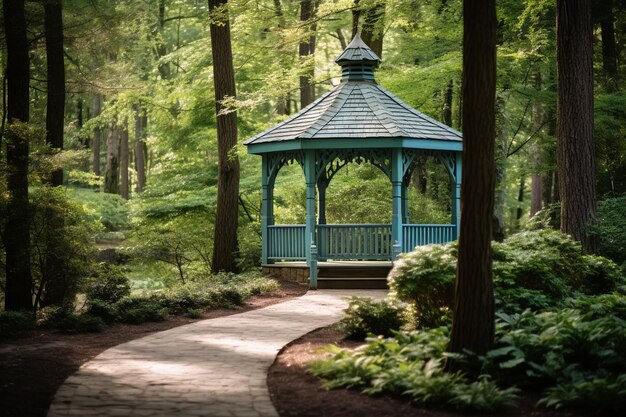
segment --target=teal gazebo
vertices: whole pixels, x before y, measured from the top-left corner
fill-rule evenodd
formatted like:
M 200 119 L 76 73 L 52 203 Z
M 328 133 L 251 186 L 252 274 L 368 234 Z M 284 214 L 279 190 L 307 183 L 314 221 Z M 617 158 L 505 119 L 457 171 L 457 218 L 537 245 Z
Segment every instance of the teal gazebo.
M 335 62 L 343 69 L 341 83 L 295 115 L 246 141 L 248 152 L 262 156 L 262 264 L 269 264 L 279 261 L 306 261 L 311 270 L 311 287 L 316 288 L 316 260 L 394 260 L 399 253 L 413 250 L 416 246 L 456 240 L 459 235 L 462 137 L 459 132 L 415 110 L 376 83 L 373 71 L 380 62 L 379 58 L 357 35 Z M 368 162 L 382 171 L 390 179 L 392 190 L 392 224 L 327 224 L 325 212 L 326 191 L 335 174 L 350 162 Z M 417 159 L 422 156 L 436 157 L 446 168 L 450 177 L 451 197 L 451 220 L 449 224 L 411 224 L 409 217 L 408 187 Z M 273 210 L 273 193 L 276 177 L 283 166 L 297 162 L 303 169 L 306 182 L 306 225 L 275 225 Z M 316 192 L 318 205 L 316 214 Z

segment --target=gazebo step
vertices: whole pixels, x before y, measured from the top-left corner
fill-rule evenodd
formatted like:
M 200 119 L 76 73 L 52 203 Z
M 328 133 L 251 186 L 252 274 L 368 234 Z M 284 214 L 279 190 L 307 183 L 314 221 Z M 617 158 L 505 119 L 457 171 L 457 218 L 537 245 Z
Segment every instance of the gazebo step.
M 388 289 L 387 279 L 383 277 L 350 278 L 342 277 L 318 277 L 317 283 L 318 285 L 318 289 Z
M 320 278 L 324 277 L 345 278 L 375 278 L 386 277 L 389 273 L 391 269 L 391 265 L 385 265 L 349 266 L 336 266 L 322 266 L 318 267 L 318 277 Z

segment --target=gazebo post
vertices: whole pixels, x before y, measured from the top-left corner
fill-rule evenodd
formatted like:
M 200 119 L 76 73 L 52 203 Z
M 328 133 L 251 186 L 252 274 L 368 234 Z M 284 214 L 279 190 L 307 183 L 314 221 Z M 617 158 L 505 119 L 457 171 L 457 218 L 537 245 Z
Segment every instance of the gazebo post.
M 326 224 L 326 194 L 327 184 L 320 182 L 317 183 L 318 199 L 318 224 Z
M 307 150 L 304 159 L 304 169 L 306 184 L 306 216 L 305 237 L 306 259 L 308 264 L 310 265 L 312 258 L 311 249 L 311 244 L 316 241 L 315 232 L 315 226 L 316 222 L 315 209 L 316 181 L 315 164 L 316 164 L 315 155 L 315 151 L 311 150 Z
M 408 201 L 409 203 L 409 185 L 408 181 L 404 181 L 403 180 L 401 192 L 402 190 L 402 220 L 403 224 L 408 224 L 410 223 L 409 214 Z
M 391 170 L 392 174 L 391 178 L 392 186 L 392 244 L 398 244 L 401 248 L 403 247 L 402 236 L 402 196 L 403 165 L 402 148 L 393 148 L 392 153 Z M 395 260 L 394 254 L 392 254 L 392 260 Z
M 269 226 L 274 225 L 273 204 L 273 196 L 275 177 L 272 179 L 270 172 L 271 168 L 269 165 L 269 156 L 266 154 L 262 154 L 262 196 L 261 219 L 262 247 L 262 264 L 269 264 L 275 262 L 269 259 Z
M 451 205 L 451 223 L 456 226 L 456 238 L 458 239 L 460 232 L 461 204 L 460 193 L 461 195 L 462 173 L 462 152 L 456 152 L 455 156 L 454 175 L 451 182 L 451 196 L 452 200 Z

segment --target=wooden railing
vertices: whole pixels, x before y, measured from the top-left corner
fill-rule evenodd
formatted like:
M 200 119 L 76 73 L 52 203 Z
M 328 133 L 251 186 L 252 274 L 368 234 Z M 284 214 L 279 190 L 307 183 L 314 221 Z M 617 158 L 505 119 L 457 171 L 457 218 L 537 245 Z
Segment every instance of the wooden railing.
M 403 225 L 403 252 L 410 252 L 417 246 L 426 245 L 436 243 L 446 243 L 457 239 L 456 230 L 456 226 L 451 224 L 411 224 L 407 225 Z
M 306 260 L 306 254 L 305 225 L 270 225 L 268 228 L 268 259 L 277 260 Z
M 317 242 L 319 259 L 391 259 L 392 250 L 391 225 L 387 224 L 344 224 L 340 225 L 317 225 L 318 240 Z

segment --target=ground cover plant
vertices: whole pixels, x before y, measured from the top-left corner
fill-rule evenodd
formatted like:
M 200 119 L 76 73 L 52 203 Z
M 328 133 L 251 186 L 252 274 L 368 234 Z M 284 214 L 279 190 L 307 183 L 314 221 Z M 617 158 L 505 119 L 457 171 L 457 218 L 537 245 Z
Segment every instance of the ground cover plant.
M 370 332 L 365 345 L 355 350 L 330 347 L 326 358 L 313 363 L 310 370 L 322 379 L 328 388 L 356 388 L 367 394 L 383 393 L 407 397 L 415 404 L 478 412 L 492 412 L 514 404 L 518 395 L 533 391 L 539 399 L 537 405 L 550 408 L 575 408 L 597 413 L 619 413 L 626 410 L 626 291 L 624 272 L 609 259 L 584 253 L 579 243 L 559 232 L 551 230 L 534 230 L 513 235 L 501 243 L 494 243 L 494 278 L 497 312 L 495 347 L 483 355 L 446 353 L 450 331 L 449 313 L 452 308 L 456 244 L 424 246 L 402 256 L 390 275 L 391 301 L 378 302 L 353 299 L 343 321 L 346 334 Z M 400 302 L 407 304 L 411 318 L 404 321 L 399 308 L 382 315 L 382 306 Z M 445 362 L 452 359 L 463 366 L 459 372 L 445 372 Z M 400 330 L 384 328 L 391 323 L 401 323 L 404 327 Z M 379 322 L 358 326 L 367 318 L 374 322 L 378 316 L 382 318 Z

